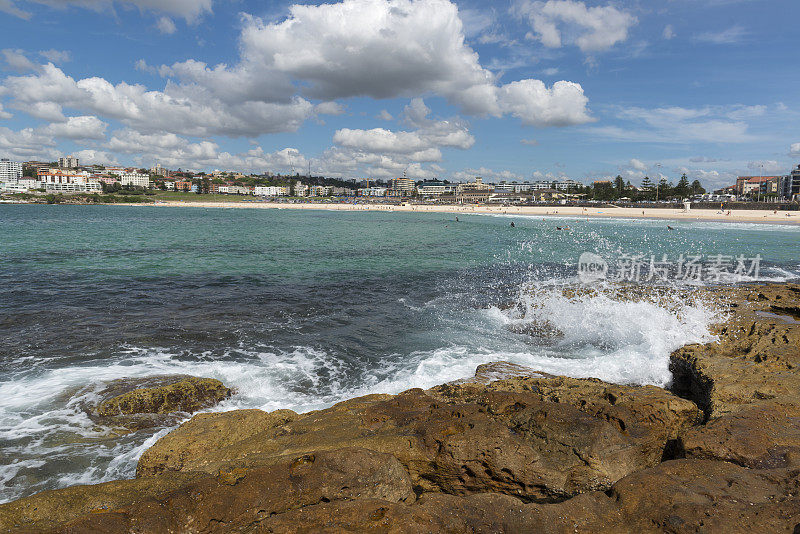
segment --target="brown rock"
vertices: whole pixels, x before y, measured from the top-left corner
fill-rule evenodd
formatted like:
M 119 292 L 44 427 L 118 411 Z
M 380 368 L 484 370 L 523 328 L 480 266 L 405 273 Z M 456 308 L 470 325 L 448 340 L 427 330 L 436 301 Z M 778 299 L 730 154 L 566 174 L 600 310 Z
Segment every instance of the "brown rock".
M 593 417 L 607 422 L 615 427 L 621 434 L 630 438 L 639 448 L 642 457 L 640 461 L 642 466 L 651 466 L 661 461 L 665 448 L 671 445 L 683 432 L 702 421 L 702 415 L 695 404 L 655 386 L 623 386 L 606 383 L 596 379 L 577 379 L 553 376 L 516 366 L 509 368 L 506 362 L 479 367 L 473 380 L 442 385 L 431 389 L 430 393 L 437 397 L 482 403 L 487 391 L 500 391 L 520 393 L 527 397 L 544 402 L 569 405 Z M 500 374 L 512 368 L 518 376 L 494 381 L 481 387 L 479 377 Z
M 559 501 L 584 491 L 609 488 L 618 478 L 661 461 L 666 444 L 682 429 L 698 421 L 699 413 L 693 404 L 656 388 L 623 388 L 591 380 L 581 381 L 559 378 L 548 379 L 541 377 L 494 383 L 488 387 L 466 384 L 435 388 L 429 394 L 415 389 L 394 397 L 363 397 L 291 420 L 280 418 L 273 424 L 267 422 L 249 425 L 227 424 L 217 429 L 214 422 L 239 415 L 195 417 L 161 440 L 142 456 L 136 475 L 149 476 L 168 470 L 215 472 L 233 465 L 248 468 L 273 464 L 285 456 L 343 447 L 361 447 L 392 454 L 407 468 L 418 491 L 433 491 L 460 495 L 487 491 L 518 496 L 527 501 Z M 606 396 L 594 404 L 578 401 L 580 396 L 602 395 Z M 217 443 L 214 437 L 206 446 L 207 435 L 226 434 L 226 443 Z
M 725 321 L 716 327 L 718 341 L 702 345 L 689 345 L 674 352 L 671 356 L 670 369 L 674 376 L 672 389 L 679 395 L 694 400 L 709 418 L 735 412 L 747 406 L 771 400 L 787 404 L 797 403 L 800 386 L 800 324 L 792 324 L 770 315 L 774 309 L 790 309 L 800 304 L 800 284 L 773 284 L 732 288 L 724 291 L 720 290 L 732 312 Z
M 175 412 L 182 412 L 191 413 L 217 404 L 231 395 L 231 390 L 223 385 L 220 381 L 209 378 L 185 377 L 178 377 L 174 380 L 154 387 L 140 387 L 120 394 L 102 402 L 96 409 L 97 415 L 101 417 L 109 417 L 144 413 L 151 414 L 161 414 Z
M 295 412 L 288 410 L 278 410 L 270 413 L 254 409 L 217 413 L 205 413 L 194 416 L 191 420 L 158 441 L 157 446 L 152 447 L 144 452 L 137 467 L 137 477 L 153 476 L 164 471 L 194 470 L 199 463 L 212 452 L 224 449 L 259 433 L 282 425 L 299 417 Z
M 137 503 L 180 487 L 197 478 L 198 474 L 186 473 L 173 473 L 172 476 L 138 480 L 121 480 L 96 485 L 78 486 L 63 489 L 43 491 L 35 495 L 0 505 L 0 532 L 38 532 L 51 530 L 66 522 L 85 515 L 112 510 Z
M 690 429 L 681 439 L 684 454 L 688 458 L 721 460 L 756 469 L 784 467 L 800 467 L 800 407 L 795 405 L 786 406 L 774 403 L 765 403 L 741 409 L 735 413 L 710 420 L 706 425 Z
M 610 493 L 622 522 L 619 526 L 633 531 L 674 532 L 792 532 L 800 520 L 800 499 L 797 492 L 799 480 L 797 470 L 751 470 L 728 463 L 698 460 L 675 460 L 627 477 L 616 484 Z
M 412 502 L 416 499 L 407 472 L 393 456 L 368 450 L 347 448 L 334 451 L 315 452 L 262 468 L 228 470 L 193 481 L 176 490 L 109 511 L 87 514 L 73 521 L 63 529 L 70 532 L 223 532 L 252 529 L 269 517 L 323 503 L 342 501 L 378 500 L 389 503 Z
M 800 285 L 758 285 L 713 289 L 707 293 L 732 311 L 716 329 L 720 341 L 678 349 L 671 357 L 675 394 L 653 387 L 618 386 L 595 380 L 554 376 L 502 362 L 479 367 L 474 378 L 394 396 L 370 395 L 307 414 L 250 410 L 198 415 L 157 442 L 139 461 L 138 479 L 48 492 L 0 506 L 0 530 L 56 530 L 70 532 L 458 532 L 800 532 L 800 326 L 791 320 L 800 304 Z M 649 292 L 632 288 L 630 298 L 648 298 Z M 141 402 L 159 411 L 169 403 Z

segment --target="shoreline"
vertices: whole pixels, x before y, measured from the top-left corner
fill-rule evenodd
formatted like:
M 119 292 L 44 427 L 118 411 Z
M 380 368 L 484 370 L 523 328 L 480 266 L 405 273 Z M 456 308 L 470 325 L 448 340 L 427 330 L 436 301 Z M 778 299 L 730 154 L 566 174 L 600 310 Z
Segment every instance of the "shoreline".
M 176 201 L 159 201 L 154 204 L 124 204 L 134 206 L 221 208 L 248 209 L 284 209 L 307 210 L 345 211 L 409 212 L 414 213 L 438 213 L 522 216 L 553 216 L 573 218 L 618 218 L 697 221 L 739 222 L 800 225 L 800 213 L 778 212 L 763 210 L 741 210 L 731 211 L 731 215 L 723 215 L 714 210 L 694 210 L 686 211 L 679 209 L 657 208 L 585 208 L 573 206 L 548 207 L 542 206 L 487 206 L 479 205 L 471 206 L 449 205 L 413 205 L 322 203 L 299 203 L 207 201 L 190 202 Z
M 438 213 L 460 215 L 492 215 L 530 217 L 540 217 L 618 219 L 641 219 L 675 221 L 695 221 L 800 225 L 800 211 L 796 212 L 767 210 L 730 210 L 730 215 L 724 214 L 720 210 L 696 209 L 687 211 L 682 209 L 661 208 L 596 207 L 588 208 L 573 206 L 508 206 L 462 205 L 445 204 L 441 205 L 413 204 L 402 205 L 363 203 L 358 204 L 313 202 L 303 203 L 287 203 L 256 201 L 194 201 L 158 200 L 153 203 L 66 203 L 58 205 L 126 206 L 137 207 L 182 207 L 216 209 L 281 209 L 298 210 L 396 212 L 419 213 Z M 34 202 L 17 201 L 19 202 L 0 202 L 1 205 L 41 204 Z

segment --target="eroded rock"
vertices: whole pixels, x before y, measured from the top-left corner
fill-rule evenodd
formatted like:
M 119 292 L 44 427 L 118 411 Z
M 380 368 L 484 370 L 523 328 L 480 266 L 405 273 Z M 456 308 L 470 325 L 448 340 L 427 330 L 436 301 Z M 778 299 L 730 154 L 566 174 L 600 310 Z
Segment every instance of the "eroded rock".
M 117 390 L 122 391 L 102 402 L 96 408 L 97 415 L 101 417 L 110 417 L 122 415 L 145 414 L 163 414 L 175 412 L 192 413 L 217 404 L 231 395 L 231 390 L 215 379 L 186 376 L 175 376 L 171 377 L 152 377 L 135 380 L 127 379 L 115 381 L 102 393 L 106 395 Z

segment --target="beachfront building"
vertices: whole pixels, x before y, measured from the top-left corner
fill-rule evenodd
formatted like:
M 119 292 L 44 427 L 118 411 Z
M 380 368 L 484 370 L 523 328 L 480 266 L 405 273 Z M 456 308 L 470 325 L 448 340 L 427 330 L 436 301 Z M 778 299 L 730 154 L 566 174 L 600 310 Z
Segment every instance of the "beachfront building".
M 126 171 L 119 174 L 119 181 L 123 186 L 128 185 L 141 187 L 148 188 L 150 187 L 150 178 L 148 174 L 144 174 L 136 172 L 130 172 Z
M 73 169 L 79 167 L 79 160 L 71 155 L 59 158 L 58 163 L 59 167 L 63 169 Z
M 231 194 L 248 195 L 253 194 L 253 190 L 250 188 L 245 186 L 227 185 L 220 185 L 218 189 L 219 193 L 226 194 Z
M 783 178 L 782 189 L 782 197 L 787 200 L 797 201 L 800 200 L 800 165 L 798 165 L 791 173 Z
M 487 193 L 493 189 L 492 185 L 484 183 L 481 177 L 476 177 L 473 182 L 461 183 L 456 186 L 456 195 L 463 195 L 467 192 L 474 192 Z M 485 197 L 488 198 L 488 193 Z
M 257 196 L 273 197 L 280 196 L 289 196 L 289 187 L 281 186 L 255 186 L 254 191 L 254 195 Z
M 575 191 L 577 188 L 582 187 L 582 184 L 578 182 L 571 179 L 564 179 L 560 180 L 557 180 L 550 182 L 552 184 L 552 188 L 561 191 Z
M 101 184 L 104 183 L 107 185 L 112 185 L 118 182 L 117 176 L 105 174 L 101 174 L 99 175 L 92 175 L 92 177 L 97 179 Z
M 413 180 L 404 176 L 405 177 L 399 178 L 395 178 L 390 181 L 390 185 L 389 189 L 402 195 L 400 196 L 410 194 L 414 191 L 415 187 Z
M 9 159 L 0 159 L 0 191 L 15 193 L 23 193 L 38 187 L 36 180 L 32 178 L 23 176 L 22 171 L 22 163 L 10 161 Z
M 738 176 L 736 182 L 736 194 L 740 197 L 756 197 L 760 196 L 769 197 L 775 197 L 780 196 L 781 192 L 782 177 L 776 176 Z
M 333 188 L 329 186 L 314 185 L 310 187 L 309 192 L 309 196 L 316 197 L 330 196 Z
M 357 190 L 345 187 L 338 187 L 334 186 L 331 191 L 332 196 L 357 196 Z
M 0 182 L 15 182 L 22 178 L 22 163 L 11 161 L 5 158 L 0 160 Z
M 308 195 L 309 187 L 302 182 L 298 180 L 295 184 L 294 189 L 294 196 L 299 197 L 304 197 Z
M 501 192 L 518 193 L 530 191 L 532 188 L 532 184 L 529 182 L 523 182 L 513 181 L 509 182 L 505 180 L 495 184 L 494 189 L 497 192 Z
M 37 175 L 39 171 L 43 171 L 47 170 L 52 167 L 51 163 L 44 162 L 32 160 L 23 163 L 23 169 L 32 169 Z
M 27 183 L 19 181 L 12 181 L 4 182 L 0 181 L 0 192 L 9 193 L 25 193 L 29 192 L 31 188 Z
M 387 192 L 387 188 L 383 187 L 373 186 L 371 187 L 363 188 L 358 190 L 358 194 L 361 196 L 374 197 L 382 197 L 386 196 Z
M 449 184 L 445 184 L 444 182 L 434 181 L 427 181 L 417 186 L 417 192 L 419 196 L 426 198 L 437 198 L 446 195 L 453 194 L 455 187 Z
M 67 172 L 59 170 L 48 170 L 38 174 L 39 187 L 43 189 L 47 192 L 80 192 L 97 193 L 101 191 L 100 180 L 85 172 Z

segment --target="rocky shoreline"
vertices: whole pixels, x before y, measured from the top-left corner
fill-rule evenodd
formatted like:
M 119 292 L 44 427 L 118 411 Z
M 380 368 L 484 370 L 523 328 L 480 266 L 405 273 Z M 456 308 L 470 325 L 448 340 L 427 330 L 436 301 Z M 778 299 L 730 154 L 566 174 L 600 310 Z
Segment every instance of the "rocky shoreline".
M 678 532 L 800 532 L 800 284 L 768 284 L 709 289 L 705 296 L 731 312 L 714 328 L 718 341 L 678 349 L 669 358 L 674 380 L 670 391 L 652 386 L 627 386 L 556 376 L 502 362 L 478 367 L 475 377 L 426 390 L 413 389 L 397 395 L 368 395 L 313 412 L 243 410 L 197 414 L 142 454 L 135 479 L 48 491 L 0 506 L 0 530 L 16 532 Z M 217 402 L 231 393 L 222 384 L 195 379 L 166 385 L 173 396 L 154 387 L 123 392 L 101 410 L 105 416 L 119 416 L 124 407 L 141 405 L 160 414 L 175 409 L 191 411 Z M 202 402 L 185 404 L 179 395 L 186 390 L 199 392 Z

